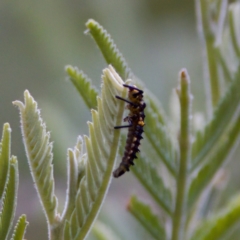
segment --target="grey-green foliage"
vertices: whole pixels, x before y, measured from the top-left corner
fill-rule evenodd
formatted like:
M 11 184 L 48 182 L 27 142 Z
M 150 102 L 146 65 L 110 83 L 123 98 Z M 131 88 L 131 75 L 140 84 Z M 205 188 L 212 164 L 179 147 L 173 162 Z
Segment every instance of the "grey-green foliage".
M 83 72 L 78 70 L 78 68 L 71 68 L 69 65 L 68 67 L 67 65 L 66 70 L 69 76 L 69 78 L 74 85 L 85 102 L 88 108 L 93 109 L 97 109 L 97 97 L 98 93 L 95 88 L 91 86 L 91 81 Z
M 239 111 L 240 99 L 240 80 L 239 51 L 240 47 L 239 38 L 239 25 L 240 3 L 235 3 L 229 6 L 226 0 L 196 0 L 198 26 L 206 55 L 204 62 L 208 71 L 204 75 L 207 88 L 207 109 L 209 121 L 201 131 L 196 132 L 192 131 L 192 96 L 189 77 L 186 69 L 181 70 L 179 78 L 179 86 L 177 90 L 180 106 L 180 128 L 177 134 L 170 131 L 171 121 L 165 114 L 156 97 L 134 76 L 110 35 L 100 24 L 93 20 L 89 20 L 86 25 L 90 34 L 98 46 L 108 64 L 112 65 L 123 78 L 132 77 L 135 85 L 144 90 L 144 95 L 147 105 L 145 112 L 146 116 L 145 123 L 145 143 L 146 147 L 142 146 L 142 151 L 131 170 L 159 207 L 165 211 L 160 211 L 157 217 L 150 208 L 133 197 L 128 208 L 145 229 L 156 239 L 168 239 L 175 240 L 190 239 L 207 240 L 228 239 L 227 235 L 240 220 L 240 203 L 238 195 L 233 201 L 229 199 L 224 210 L 215 211 L 207 206 L 213 206 L 214 202 L 207 204 L 211 199 L 212 192 L 217 196 L 213 199 L 221 198 L 222 191 L 217 188 L 221 181 L 219 173 L 224 168 L 232 150 L 237 144 L 239 137 L 240 115 Z M 237 68 L 230 68 L 227 60 L 229 56 L 224 53 L 225 44 L 232 46 L 234 56 L 237 62 L 233 62 Z M 222 41 L 227 30 L 231 36 L 230 41 Z M 124 139 L 120 144 L 120 155 L 122 155 L 125 143 Z M 222 24 L 229 18 L 229 25 Z
M 25 232 L 26 228 L 26 227 L 28 223 L 26 220 L 26 216 L 24 215 L 22 215 L 18 220 L 14 229 L 13 235 L 11 239 L 12 240 L 22 240 L 24 237 Z
M 53 167 L 52 160 L 53 156 L 52 151 L 52 144 L 50 141 L 50 133 L 46 131 L 46 127 L 41 118 L 39 109 L 37 108 L 37 104 L 31 96 L 27 89 L 24 94 L 25 100 L 25 104 L 19 101 L 15 101 L 14 104 L 19 107 L 20 111 L 21 119 L 21 125 L 24 144 L 26 153 L 31 169 L 31 173 L 35 183 L 38 190 L 38 193 L 49 224 L 53 224 L 58 221 L 57 212 L 57 199 L 54 192 L 54 187 L 55 185 L 53 177 Z
M 1 177 L 0 184 L 2 192 L 0 199 L 2 203 L 0 214 L 0 239 L 4 240 L 9 238 L 10 232 L 13 224 L 15 213 L 18 188 L 19 179 L 18 172 L 18 162 L 16 157 L 11 155 L 11 129 L 9 124 L 5 123 L 3 128 L 3 132 L 2 137 L 0 144 L 0 167 Z M 16 224 L 14 232 L 11 239 L 16 239 L 22 240 L 27 226 L 26 218 L 23 214 L 19 219 L 19 221 L 24 218 L 25 225 L 18 223 Z
M 92 232 L 96 239 L 99 240 L 120 240 L 120 239 L 114 231 L 108 226 L 102 222 L 98 221 L 97 220 L 93 227 Z
M 124 102 L 114 98 L 118 95 L 127 98 L 127 89 L 123 88 L 123 83 L 134 84 L 144 90 L 144 96 L 147 106 L 145 112 L 145 143 L 136 165 L 131 168 L 139 181 L 153 199 L 161 211 L 153 211 L 150 206 L 142 202 L 135 197 L 131 198 L 128 209 L 150 235 L 155 239 L 168 240 L 181 240 L 194 239 L 203 240 L 222 239 L 240 219 L 240 206 L 239 195 L 227 203 L 223 211 L 215 211 L 207 206 L 213 192 L 217 194 L 217 198 L 221 197 L 221 191 L 216 191 L 216 187 L 221 181 L 217 173 L 224 168 L 230 153 L 236 144 L 239 137 L 240 111 L 239 113 L 240 97 L 239 25 L 240 3 L 235 3 L 228 7 L 226 0 L 196 0 L 198 25 L 207 57 L 204 61 L 206 68 L 207 104 L 208 122 L 202 131 L 196 132 L 192 130 L 192 98 L 190 79 L 186 69 L 180 70 L 178 87 L 176 91 L 180 105 L 179 128 L 177 133 L 170 130 L 172 120 L 167 117 L 157 98 L 134 75 L 111 37 L 99 23 L 93 20 L 87 21 L 87 31 L 95 41 L 109 66 L 103 72 L 101 96 L 99 96 L 87 76 L 76 68 L 70 66 L 66 68 L 68 75 L 92 113 L 92 122 L 88 122 L 89 136 L 78 137 L 76 146 L 72 149 L 68 149 L 67 165 L 68 169 L 67 195 L 64 209 L 62 213 L 57 209 L 57 199 L 54 186 L 52 144 L 36 102 L 27 90 L 24 94 L 25 98 L 24 103 L 17 101 L 13 103 L 19 107 L 21 115 L 21 125 L 24 143 L 30 168 L 42 206 L 46 216 L 49 233 L 49 239 L 80 240 L 86 238 L 99 212 L 109 187 L 119 144 L 120 131 L 114 131 L 114 126 L 120 126 L 123 118 Z M 235 67 L 230 69 L 225 51 L 224 44 L 231 46 L 233 50 L 234 58 L 237 62 L 232 62 Z M 108 239 L 109 230 L 103 237 L 104 228 L 101 224 L 95 230 L 98 239 Z M 22 233 L 26 224 L 23 216 L 19 221 L 15 230 L 13 240 L 17 232 Z M 11 173 L 15 168 L 10 165 L 17 161 L 13 157 L 9 164 L 5 162 L 4 166 Z M 221 41 L 226 30 L 230 33 L 230 41 Z M 7 178 L 4 172 L 0 177 L 5 184 Z M 12 213 L 4 218 L 11 223 Z M 120 146 L 120 155 L 124 148 L 124 141 Z M 8 199 L 9 191 L 5 191 L 4 199 Z M 6 156 L 10 154 L 6 150 L 0 153 Z M 224 26 L 224 21 L 228 16 L 229 22 Z M 4 210 L 0 218 L 3 222 Z M 6 209 L 6 200 L 2 207 Z M 0 193 L 4 192 L 1 184 Z M 9 231 L 4 228 L 4 235 Z M 9 179 L 8 184 L 15 183 Z
M 143 226 L 143 227 L 147 229 L 152 236 L 153 238 L 161 240 L 166 239 L 166 234 L 165 230 L 157 216 L 153 213 L 149 205 L 147 205 L 138 200 L 136 196 L 132 196 L 128 205 L 128 209 L 131 213 Z
M 113 65 L 113 66 L 116 70 L 122 79 L 126 79 L 132 76 L 131 71 L 127 65 L 126 61 L 125 60 L 120 52 L 117 48 L 116 45 L 107 32 L 99 23 L 92 19 L 91 19 L 86 23 L 87 29 L 86 33 L 90 33 L 90 35 L 94 38 L 107 63 Z
M 208 219 L 203 221 L 201 225 L 192 237 L 191 240 L 201 240 L 218 239 L 228 233 L 230 228 L 237 222 L 239 222 L 240 208 L 240 203 L 239 205 L 240 198 L 239 194 L 238 194 L 231 199 L 228 204 L 221 209 L 216 215 L 211 217 Z
M 49 239 L 80 240 L 86 238 L 93 223 L 98 214 L 109 187 L 118 146 L 118 139 L 120 135 L 120 131 L 114 131 L 114 126 L 121 123 L 125 103 L 119 104 L 114 95 L 121 95 L 126 98 L 126 91 L 123 87 L 123 81 L 111 65 L 103 70 L 102 82 L 102 95 L 97 97 L 97 110 L 92 109 L 92 122 L 88 122 L 89 130 L 89 136 L 79 137 L 76 146 L 72 149 L 68 149 L 68 174 L 67 195 L 64 209 L 61 214 L 57 207 L 58 198 L 55 194 L 55 182 L 53 176 L 53 163 L 52 144 L 50 141 L 50 133 L 47 132 L 45 124 L 42 119 L 36 102 L 27 90 L 24 93 L 24 103 L 16 100 L 13 105 L 17 105 L 20 111 L 22 135 L 30 170 L 36 186 L 37 193 L 47 220 Z M 92 86 L 83 79 L 79 83 L 83 85 L 84 91 L 80 91 L 83 95 L 88 92 L 90 100 L 96 98 L 96 92 L 92 90 Z M 68 66 L 68 73 L 72 73 L 76 70 Z M 95 106 L 91 101 L 88 106 Z

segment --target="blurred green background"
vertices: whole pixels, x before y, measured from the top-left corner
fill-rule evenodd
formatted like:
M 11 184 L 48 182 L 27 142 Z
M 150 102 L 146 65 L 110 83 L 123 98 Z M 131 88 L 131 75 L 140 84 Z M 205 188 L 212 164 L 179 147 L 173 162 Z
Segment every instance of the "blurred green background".
M 18 157 L 20 170 L 20 180 L 17 216 L 25 212 L 30 223 L 27 229 L 26 239 L 47 239 L 47 233 L 45 221 L 29 171 L 20 132 L 19 114 L 17 109 L 12 106 L 12 100 L 23 100 L 23 92 L 27 88 L 38 103 L 54 144 L 54 172 L 56 180 L 56 193 L 60 200 L 59 204 L 61 210 L 65 200 L 66 186 L 66 158 L 67 148 L 74 146 L 78 135 L 88 134 L 86 121 L 91 120 L 90 113 L 72 85 L 66 78 L 64 67 L 68 64 L 80 67 L 93 81 L 94 85 L 100 88 L 102 69 L 107 66 L 93 40 L 88 36 L 84 34 L 86 21 L 90 18 L 94 19 L 106 28 L 123 54 L 133 71 L 160 100 L 166 112 L 170 114 L 169 103 L 173 88 L 177 87 L 178 72 L 184 67 L 188 69 L 192 82 L 192 90 L 194 97 L 194 111 L 205 111 L 205 98 L 202 77 L 202 52 L 197 32 L 194 1 L 190 0 L 120 0 L 116 1 L 104 0 L 93 1 L 61 0 L 31 0 L 13 1 L 1 0 L 0 5 L 0 79 L 1 83 L 0 104 L 0 123 L 9 122 L 12 129 L 12 153 Z M 113 180 L 109 193 L 100 215 L 101 219 L 115 229 L 123 239 L 146 239 L 147 235 L 125 210 L 128 199 L 132 193 L 136 193 L 148 202 L 152 202 L 132 174 L 128 173 L 124 178 Z

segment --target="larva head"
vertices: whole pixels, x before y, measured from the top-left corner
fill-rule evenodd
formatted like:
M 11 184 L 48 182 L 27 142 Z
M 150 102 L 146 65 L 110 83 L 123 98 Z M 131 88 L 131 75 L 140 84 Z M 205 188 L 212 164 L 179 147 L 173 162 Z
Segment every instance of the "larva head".
M 126 85 L 124 84 L 123 86 L 128 88 L 129 89 L 128 96 L 129 100 L 134 103 L 138 104 L 142 101 L 143 97 L 143 91 L 139 89 L 134 85 L 130 86 L 131 85 Z

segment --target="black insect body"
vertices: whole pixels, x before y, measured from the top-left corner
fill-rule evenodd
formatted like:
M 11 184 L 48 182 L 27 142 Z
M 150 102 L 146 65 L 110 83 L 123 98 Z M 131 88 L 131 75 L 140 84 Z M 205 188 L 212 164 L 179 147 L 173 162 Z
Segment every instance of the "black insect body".
M 124 118 L 124 122 L 128 122 L 130 125 L 118 126 L 113 127 L 116 129 L 124 128 L 128 128 L 128 132 L 125 149 L 124 155 L 122 161 L 117 169 L 112 173 L 115 178 L 122 176 L 126 171 L 129 171 L 129 166 L 134 165 L 133 160 L 137 158 L 136 154 L 139 150 L 140 141 L 143 137 L 142 136 L 144 124 L 144 120 L 145 116 L 144 114 L 144 110 L 146 106 L 145 102 L 143 100 L 143 91 L 133 86 L 128 85 L 124 84 L 123 86 L 129 89 L 128 96 L 129 100 L 121 98 L 119 95 L 115 97 L 119 99 L 128 103 L 127 107 L 129 110 L 129 115 Z

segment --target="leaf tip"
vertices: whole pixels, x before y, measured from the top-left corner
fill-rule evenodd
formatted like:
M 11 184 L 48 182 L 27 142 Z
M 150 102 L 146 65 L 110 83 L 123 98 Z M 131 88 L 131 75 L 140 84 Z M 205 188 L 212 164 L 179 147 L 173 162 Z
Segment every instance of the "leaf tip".
M 11 128 L 9 123 L 8 122 L 4 124 L 3 129 L 4 133 L 6 131 L 10 133 L 11 132 Z
M 90 19 L 86 22 L 86 26 L 89 30 L 90 29 L 96 26 L 97 24 L 97 23 L 94 19 Z
M 21 101 L 18 100 L 16 100 L 11 103 L 14 103 L 12 104 L 16 106 L 21 110 L 22 110 L 26 107 L 25 106 Z M 29 91 L 27 90 L 25 90 L 24 93 L 25 104 L 27 101 L 27 100 L 31 98 L 33 102 L 33 99 Z
M 65 72 L 66 70 L 67 74 L 71 76 L 74 72 L 74 67 L 70 65 L 66 65 L 65 68 Z
M 17 162 L 17 157 L 13 155 L 12 154 L 10 161 L 11 164 L 17 164 L 18 160 Z
M 180 74 L 180 81 L 183 83 L 189 84 L 190 82 L 190 77 L 189 76 L 186 68 L 182 68 L 184 69 L 181 69 Z

